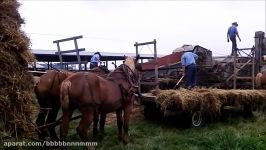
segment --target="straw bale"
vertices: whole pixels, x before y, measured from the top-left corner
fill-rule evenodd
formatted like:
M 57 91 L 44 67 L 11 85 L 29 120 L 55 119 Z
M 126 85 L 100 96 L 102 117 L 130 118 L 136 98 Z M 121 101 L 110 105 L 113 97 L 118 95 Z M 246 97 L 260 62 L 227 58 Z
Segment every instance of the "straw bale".
M 0 130 L 1 133 L 5 133 L 6 135 L 16 137 L 17 139 L 25 137 L 31 136 L 34 131 L 35 126 L 32 122 L 31 116 L 37 110 L 33 101 L 33 78 L 31 74 L 27 72 L 27 65 L 35 60 L 33 56 L 29 50 L 30 40 L 26 36 L 24 32 L 22 32 L 20 28 L 22 23 L 24 22 L 20 15 L 18 11 L 19 3 L 15 0 L 0 0 L 0 82 L 0 123 L 3 127 Z
M 195 110 L 200 110 L 205 113 L 215 114 L 219 114 L 222 107 L 228 105 L 238 107 L 242 105 L 252 105 L 257 104 L 266 106 L 266 90 L 229 90 L 210 88 L 209 89 L 203 88 L 196 88 L 192 90 L 189 90 L 181 88 L 177 90 L 160 90 L 156 97 L 156 102 L 160 104 L 162 110 L 167 108 L 169 104 L 170 105 L 174 103 L 176 104 L 178 110 L 186 111 Z

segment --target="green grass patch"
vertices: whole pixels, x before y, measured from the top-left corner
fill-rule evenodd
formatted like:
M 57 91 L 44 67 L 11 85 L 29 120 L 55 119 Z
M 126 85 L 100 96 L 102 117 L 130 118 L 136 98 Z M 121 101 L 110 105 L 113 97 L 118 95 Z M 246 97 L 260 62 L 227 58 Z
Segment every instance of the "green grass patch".
M 208 124 L 204 127 L 198 128 L 191 128 L 187 129 L 166 125 L 160 122 L 154 121 L 148 121 L 144 120 L 131 122 L 129 130 L 129 144 L 125 145 L 117 138 L 117 125 L 107 125 L 105 129 L 105 134 L 103 139 L 99 138 L 95 138 L 92 140 L 98 142 L 96 149 L 101 150 L 115 149 L 116 150 L 171 150 L 175 149 L 190 150 L 262 150 L 266 149 L 266 116 L 261 116 L 255 119 L 250 119 L 236 118 L 227 120 L 224 122 L 220 122 Z M 76 127 L 78 124 L 78 120 L 71 122 L 67 140 L 73 142 L 79 142 L 80 140 L 76 132 Z M 40 149 L 40 147 L 25 147 L 24 149 L 32 150 L 35 149 Z M 71 150 L 83 149 L 81 147 L 67 147 Z M 90 129 L 89 135 L 92 134 Z

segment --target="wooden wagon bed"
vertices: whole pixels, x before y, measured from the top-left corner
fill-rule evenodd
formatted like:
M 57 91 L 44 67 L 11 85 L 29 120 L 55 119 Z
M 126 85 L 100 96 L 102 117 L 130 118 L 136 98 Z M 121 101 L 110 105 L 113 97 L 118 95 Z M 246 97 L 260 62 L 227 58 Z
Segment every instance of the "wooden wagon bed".
M 245 116 L 251 116 L 264 111 L 266 107 L 266 90 L 232 90 L 195 88 L 197 89 L 189 90 L 181 88 L 177 90 L 160 90 L 157 94 L 153 91 L 149 93 L 142 94 L 142 102 L 144 105 L 144 113 L 145 117 L 149 119 L 155 116 L 160 116 L 167 117 L 172 115 L 185 114 L 190 117 L 190 121 L 192 126 L 201 126 L 202 124 L 203 118 L 212 117 L 218 117 L 222 115 L 226 111 L 242 111 Z

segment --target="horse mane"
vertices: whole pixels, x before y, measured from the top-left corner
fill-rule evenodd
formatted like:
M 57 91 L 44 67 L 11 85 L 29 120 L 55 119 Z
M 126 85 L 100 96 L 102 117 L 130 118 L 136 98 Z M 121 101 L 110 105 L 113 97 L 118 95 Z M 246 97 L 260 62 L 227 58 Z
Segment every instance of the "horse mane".
M 107 74 L 111 72 L 112 71 L 108 70 L 106 66 L 101 65 L 97 67 L 99 68 Z
M 133 72 L 135 69 L 135 63 L 134 58 L 130 57 L 126 57 L 125 62 L 124 60 L 124 65 L 125 65 L 131 69 Z

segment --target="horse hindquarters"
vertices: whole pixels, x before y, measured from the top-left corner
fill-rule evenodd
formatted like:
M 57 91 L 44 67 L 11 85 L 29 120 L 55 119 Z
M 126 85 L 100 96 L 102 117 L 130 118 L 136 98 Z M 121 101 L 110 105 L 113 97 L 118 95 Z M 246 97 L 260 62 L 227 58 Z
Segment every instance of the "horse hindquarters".
M 68 130 L 69 122 L 71 118 L 73 113 L 73 108 L 72 110 L 69 106 L 69 87 L 71 84 L 69 80 L 65 81 L 63 81 L 60 88 L 60 101 L 62 108 L 63 115 L 62 122 L 60 126 L 60 138 L 61 140 L 65 140 L 67 135 Z

